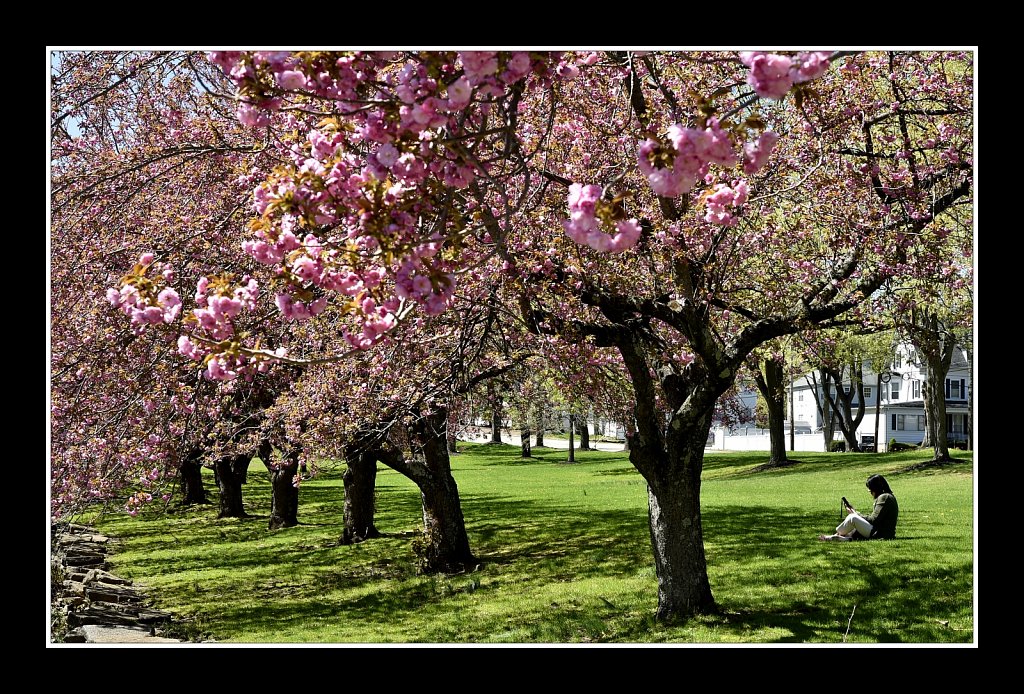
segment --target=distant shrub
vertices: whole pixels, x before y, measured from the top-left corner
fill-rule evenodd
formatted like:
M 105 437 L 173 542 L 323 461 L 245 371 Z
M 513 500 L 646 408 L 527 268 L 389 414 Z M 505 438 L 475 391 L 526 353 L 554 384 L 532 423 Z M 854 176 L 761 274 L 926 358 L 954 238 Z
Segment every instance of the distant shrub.
M 898 442 L 894 439 L 890 441 L 889 450 L 891 452 L 895 452 L 912 450 L 918 447 L 914 445 Z
M 833 440 L 830 444 L 829 449 L 830 452 L 846 452 L 846 442 Z

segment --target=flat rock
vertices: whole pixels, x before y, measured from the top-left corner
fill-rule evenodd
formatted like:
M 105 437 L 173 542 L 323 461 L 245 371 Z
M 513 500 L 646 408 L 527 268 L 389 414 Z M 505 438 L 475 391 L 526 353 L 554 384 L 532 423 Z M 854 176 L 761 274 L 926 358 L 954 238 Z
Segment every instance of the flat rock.
M 97 625 L 86 625 L 81 627 L 85 643 L 137 643 L 141 644 L 172 643 L 181 643 L 180 640 L 166 637 L 152 636 L 149 628 L 113 627 Z

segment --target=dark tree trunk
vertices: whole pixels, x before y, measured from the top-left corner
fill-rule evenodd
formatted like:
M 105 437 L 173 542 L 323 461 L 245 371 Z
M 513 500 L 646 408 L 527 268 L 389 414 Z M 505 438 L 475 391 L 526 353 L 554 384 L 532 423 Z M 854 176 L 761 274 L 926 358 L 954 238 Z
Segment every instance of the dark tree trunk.
M 247 484 L 248 471 L 251 458 L 247 456 L 234 456 L 231 463 L 232 470 L 239 484 Z
M 831 405 L 831 399 L 826 395 L 830 390 L 831 377 L 825 369 L 818 369 L 819 382 L 812 370 L 809 381 L 805 380 L 811 387 L 811 391 L 816 403 L 817 411 L 822 422 L 822 430 L 825 446 L 825 452 L 830 452 L 834 437 L 835 417 L 835 412 Z
M 470 548 L 457 485 L 451 474 L 450 460 L 445 443 L 443 425 L 448 413 L 442 408 L 420 418 L 413 426 L 415 445 L 420 450 L 428 474 L 421 476 L 417 483 L 421 491 L 424 531 L 424 536 L 420 555 L 421 569 L 426 573 L 457 573 L 472 567 L 475 561 Z
M 926 426 L 931 436 L 930 446 L 933 450 L 933 460 L 939 462 L 951 460 L 948 450 L 947 428 L 946 420 L 945 375 L 948 371 L 948 365 L 940 362 L 934 365 L 929 364 L 922 393 L 926 419 Z
M 636 427 L 632 416 L 628 416 L 623 423 L 624 429 L 624 451 L 631 451 L 631 441 L 636 432 Z
M 179 470 L 181 501 L 181 505 L 202 504 L 208 503 L 202 477 L 201 453 L 193 452 L 188 455 L 182 463 Z
M 936 418 L 932 410 L 933 397 L 932 392 L 932 384 L 927 374 L 925 374 L 921 390 L 923 406 L 925 413 L 925 430 L 921 444 L 921 448 L 928 448 L 932 447 L 936 438 L 935 426 L 936 422 Z
M 770 453 L 768 465 L 782 465 L 788 462 L 786 454 L 784 425 L 785 413 L 784 368 L 780 362 L 767 358 L 763 363 L 763 370 L 755 371 L 755 381 L 759 391 L 765 402 L 768 413 L 770 440 Z
M 544 403 L 542 402 L 535 405 L 535 419 L 534 423 L 536 428 L 536 434 L 535 447 L 544 447 L 545 418 L 544 407 Z
M 343 476 L 345 494 L 344 507 L 344 527 L 340 543 L 345 544 L 353 544 L 381 536 L 374 523 L 375 509 L 375 482 L 377 471 L 377 456 L 374 452 L 363 450 L 358 446 L 354 446 L 345 453 L 347 468 Z
M 655 486 L 648 485 L 649 513 L 649 525 L 658 583 L 658 606 L 657 617 L 659 621 L 672 622 L 678 618 L 715 611 L 715 604 L 707 574 L 699 496 L 699 484 L 669 476 Z M 683 456 L 703 456 L 703 440 L 698 449 L 689 451 Z
M 296 526 L 298 522 L 297 517 L 299 491 L 294 482 L 295 477 L 298 472 L 297 458 L 291 457 L 273 466 L 264 461 L 270 473 L 272 488 L 271 513 L 268 528 L 273 529 Z
M 838 413 L 836 421 L 847 443 L 847 450 L 859 452 L 860 448 L 856 433 L 865 413 L 865 402 L 863 388 L 863 361 L 859 358 L 854 358 L 849 365 L 850 371 L 851 388 L 850 392 L 846 392 L 843 386 L 843 370 L 828 370 L 830 376 L 836 385 L 834 399 L 830 390 L 826 391 L 827 398 L 833 411 Z M 858 401 L 857 412 L 853 414 L 853 403 L 856 397 Z
M 247 468 L 249 456 L 230 456 L 218 459 L 215 464 L 217 482 L 220 493 L 220 505 L 219 518 L 230 517 L 247 517 L 243 503 L 241 486 L 242 482 L 234 470 L 243 468 L 243 464 Z
M 670 366 L 659 371 L 661 391 L 672 414 L 667 428 L 658 408 L 652 371 L 646 358 L 634 345 L 628 343 L 618 345 L 632 381 L 636 399 L 635 420 L 637 431 L 630 448 L 630 461 L 648 483 L 649 525 L 658 583 L 658 620 L 665 622 L 683 620 L 693 615 L 714 612 L 716 608 L 707 573 L 700 503 L 701 475 L 705 448 L 717 399 L 735 380 L 735 368 L 715 366 L 711 372 L 699 366 L 683 378 Z
M 580 438 L 579 450 L 593 450 L 590 446 L 589 431 L 586 417 L 577 416 L 575 419 L 575 424 L 576 430 Z
M 449 417 L 446 423 L 445 433 L 449 454 L 457 454 L 459 453 L 457 445 L 458 418 L 449 411 Z
M 946 402 L 945 381 L 956 345 L 954 337 L 951 332 L 935 314 L 926 309 L 911 309 L 911 321 L 907 328 L 911 341 L 927 370 L 922 390 L 922 397 L 925 411 L 927 432 L 930 437 L 928 443 L 933 448 L 933 461 L 942 462 L 951 460 L 948 450 L 948 436 L 946 418 Z
M 531 447 L 530 440 L 532 433 L 528 425 L 526 424 L 521 426 L 521 458 L 531 458 Z
M 491 443 L 502 443 L 501 435 L 502 413 L 500 403 L 496 403 L 492 411 L 491 430 Z
M 567 462 L 572 463 L 576 462 L 575 461 L 574 438 L 575 418 L 571 413 L 569 416 L 568 437 L 568 455 Z

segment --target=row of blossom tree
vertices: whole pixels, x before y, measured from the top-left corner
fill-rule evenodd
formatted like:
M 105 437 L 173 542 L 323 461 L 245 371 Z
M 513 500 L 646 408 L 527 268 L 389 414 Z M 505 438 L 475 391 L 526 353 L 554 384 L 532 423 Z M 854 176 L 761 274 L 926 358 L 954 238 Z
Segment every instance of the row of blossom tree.
M 270 465 L 294 478 L 302 457 L 372 439 L 361 447 L 420 483 L 426 526 L 462 523 L 444 449 L 444 425 L 457 397 L 489 377 L 508 373 L 527 356 L 561 368 L 615 364 L 627 374 L 633 422 L 629 459 L 647 482 L 660 619 L 684 617 L 715 608 L 704 553 L 699 493 L 704 447 L 716 406 L 747 362 L 782 337 L 836 327 L 878 325 L 881 316 L 934 314 L 937 295 L 969 293 L 973 216 L 973 56 L 957 52 L 499 52 L 485 51 L 303 52 L 222 52 L 208 54 L 64 53 L 54 58 L 53 73 L 52 407 L 55 514 L 137 475 L 136 506 L 150 495 L 145 485 L 201 449 L 220 461 L 270 445 L 282 453 Z M 459 557 L 448 531 L 439 530 L 438 556 Z

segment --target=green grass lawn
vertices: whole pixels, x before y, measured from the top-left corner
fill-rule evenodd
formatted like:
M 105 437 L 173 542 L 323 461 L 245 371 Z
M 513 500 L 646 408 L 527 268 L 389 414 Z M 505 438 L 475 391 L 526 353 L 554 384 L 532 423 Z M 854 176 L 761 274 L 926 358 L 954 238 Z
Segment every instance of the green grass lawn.
M 971 453 L 955 452 L 964 462 L 932 470 L 900 471 L 925 457 L 917 452 L 882 454 L 791 454 L 798 464 L 769 472 L 750 472 L 767 458 L 765 453 L 717 453 L 706 456 L 702 489 L 704 531 L 710 580 L 721 613 L 669 627 L 653 622 L 657 588 L 647 522 L 646 485 L 623 453 L 577 452 L 575 465 L 564 464 L 566 451 L 537 448 L 535 460 L 523 461 L 514 447 L 461 444 L 463 453 L 453 458 L 471 545 L 481 564 L 475 572 L 452 576 L 417 576 L 411 542 L 421 520 L 418 490 L 403 477 L 381 466 L 377 481 L 377 527 L 387 536 L 357 545 L 339 547 L 343 501 L 340 465 L 302 484 L 298 528 L 267 531 L 270 487 L 262 465 L 254 463 L 244 493 L 251 518 L 217 520 L 215 504 L 148 516 L 108 515 L 97 521 L 100 529 L 123 540 L 112 571 L 147 586 L 157 605 L 182 617 L 180 632 L 234 642 L 671 642 L 698 643 L 973 643 L 973 466 Z M 815 539 L 837 525 L 842 494 L 864 512 L 872 506 L 864 481 L 871 472 L 886 475 L 901 505 L 897 540 L 826 544 Z

